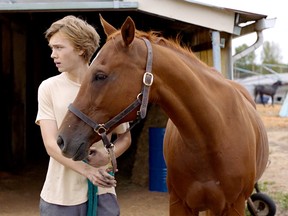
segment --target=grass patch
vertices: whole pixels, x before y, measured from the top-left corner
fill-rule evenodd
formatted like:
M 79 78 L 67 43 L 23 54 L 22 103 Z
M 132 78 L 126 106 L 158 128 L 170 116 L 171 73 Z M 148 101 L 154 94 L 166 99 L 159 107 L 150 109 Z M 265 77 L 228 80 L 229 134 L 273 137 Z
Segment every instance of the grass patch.
M 288 193 L 278 192 L 272 194 L 273 200 L 274 198 L 276 202 L 279 203 L 280 208 L 286 210 L 288 210 Z
M 275 184 L 275 182 L 271 182 L 265 181 L 263 182 L 259 182 L 258 184 L 258 188 L 260 191 L 260 192 L 264 193 L 270 197 L 276 205 L 277 206 L 276 213 L 280 211 L 280 209 L 285 212 L 288 211 L 288 193 L 287 193 L 280 191 L 281 192 L 277 191 L 277 192 L 269 190 L 270 186 L 276 185 Z M 246 216 L 251 216 L 251 214 L 248 209 L 246 204 L 245 213 Z M 255 189 L 254 189 L 253 193 L 257 193 Z
M 258 183 L 258 186 L 261 192 L 266 193 L 274 202 L 278 204 L 278 208 L 279 207 L 284 210 L 288 210 L 288 193 L 285 193 L 281 191 L 273 191 L 269 190 L 269 186 L 274 185 L 275 185 L 275 182 L 269 182 L 266 181 Z
M 264 193 L 270 197 L 276 205 L 278 209 L 276 209 L 276 212 L 280 211 L 280 209 L 286 211 L 288 210 L 288 193 L 285 193 L 281 191 L 273 191 L 269 190 L 270 187 L 276 184 L 274 183 L 276 182 L 270 182 L 267 181 L 263 182 L 259 182 L 258 184 L 258 188 L 260 191 L 260 192 Z M 247 216 L 251 216 L 251 214 L 248 209 L 246 204 L 245 215 Z M 253 193 L 257 193 L 256 189 L 255 188 Z

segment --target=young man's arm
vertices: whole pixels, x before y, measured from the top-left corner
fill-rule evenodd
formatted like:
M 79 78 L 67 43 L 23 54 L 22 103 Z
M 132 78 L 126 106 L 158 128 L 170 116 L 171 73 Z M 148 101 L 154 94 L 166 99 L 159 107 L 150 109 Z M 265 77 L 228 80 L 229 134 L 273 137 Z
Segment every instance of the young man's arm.
M 42 138 L 47 152 L 49 156 L 53 158 L 63 165 L 75 171 L 89 179 L 94 185 L 104 187 L 116 187 L 116 181 L 114 177 L 104 170 L 100 168 L 96 168 L 84 162 L 80 161 L 75 161 L 64 156 L 63 156 L 61 151 L 57 143 L 56 138 L 57 140 L 58 131 L 56 121 L 52 120 L 41 120 L 39 121 L 41 132 Z

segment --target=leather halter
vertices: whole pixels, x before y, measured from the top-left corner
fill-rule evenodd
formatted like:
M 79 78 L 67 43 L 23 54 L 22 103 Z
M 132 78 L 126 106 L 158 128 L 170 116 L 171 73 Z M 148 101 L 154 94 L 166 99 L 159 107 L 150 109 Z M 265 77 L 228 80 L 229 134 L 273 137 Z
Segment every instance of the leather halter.
M 100 136 L 110 156 L 114 174 L 117 169 L 117 165 L 114 150 L 114 146 L 109 140 L 107 136 L 109 129 L 119 122 L 137 107 L 140 106 L 140 108 L 137 112 L 137 119 L 138 119 L 137 123 L 146 116 L 149 99 L 150 86 L 151 86 L 153 82 L 152 65 L 153 57 L 152 46 L 149 40 L 145 38 L 142 38 L 147 46 L 147 54 L 146 71 L 143 76 L 143 85 L 142 92 L 137 95 L 136 100 L 121 112 L 117 115 L 105 123 L 99 124 L 94 121 L 88 116 L 82 112 L 72 105 L 72 102 L 68 107 L 68 109 L 79 118 L 91 127 L 92 127 L 95 132 Z M 126 132 L 132 129 L 131 126 Z

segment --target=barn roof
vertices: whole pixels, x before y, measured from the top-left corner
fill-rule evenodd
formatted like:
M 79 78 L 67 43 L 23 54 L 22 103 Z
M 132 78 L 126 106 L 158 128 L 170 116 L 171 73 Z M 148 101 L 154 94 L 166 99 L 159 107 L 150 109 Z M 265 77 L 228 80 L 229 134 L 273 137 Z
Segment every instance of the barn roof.
M 187 0 L 164 0 L 160 1 L 150 0 L 140 0 L 136 1 L 128 0 L 121 1 L 105 0 L 28 0 L 2 0 L 0 4 L 0 12 L 46 11 L 66 11 L 72 10 L 83 11 L 120 10 L 131 10 L 149 14 L 152 16 L 162 17 L 166 19 L 174 20 L 173 24 L 175 29 L 192 32 L 201 27 L 229 33 L 235 37 L 253 32 L 258 28 L 269 28 L 274 25 L 266 19 L 268 15 L 252 12 L 250 12 L 203 3 L 201 1 Z M 244 27 L 240 24 L 252 22 Z M 260 20 L 260 26 L 255 24 L 255 22 Z

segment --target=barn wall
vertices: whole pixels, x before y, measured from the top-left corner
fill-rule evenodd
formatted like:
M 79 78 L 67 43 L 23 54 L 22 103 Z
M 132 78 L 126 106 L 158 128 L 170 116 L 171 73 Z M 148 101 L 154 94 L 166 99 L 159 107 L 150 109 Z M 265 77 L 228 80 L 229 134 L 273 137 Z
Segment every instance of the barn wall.
M 26 138 L 25 140 L 26 132 L 26 78 L 27 80 L 26 71 L 26 36 L 27 38 L 25 23 L 15 23 L 13 22 L 11 27 L 12 33 L 12 58 L 13 70 L 11 71 L 13 78 L 13 87 L 12 112 L 12 121 L 11 130 L 12 128 L 11 138 L 13 161 L 17 164 L 21 164 L 25 161 L 26 153 Z
M 211 30 L 203 28 L 202 31 L 195 32 L 193 36 L 192 38 L 191 36 L 191 44 L 190 44 L 197 57 L 204 62 L 209 66 L 213 67 L 214 66 L 213 57 L 212 42 L 211 37 Z M 230 74 L 232 70 L 231 59 L 232 54 L 231 49 L 231 43 L 232 39 L 230 34 L 224 33 L 222 32 L 220 35 L 221 39 L 224 39 L 224 43 L 220 50 L 221 50 L 221 73 L 227 78 L 231 78 Z
M 143 186 L 148 186 L 149 182 L 149 128 L 152 127 L 156 127 L 165 128 L 168 118 L 167 116 L 159 106 L 155 105 L 150 105 L 148 110 L 148 114 L 143 124 L 143 128 L 137 142 L 137 149 L 136 153 L 135 160 L 132 171 L 131 181 L 136 184 Z
M 2 104 L 2 108 L 1 121 L 3 130 L 2 131 L 2 140 L 0 143 L 1 147 L 0 156 L 0 168 L 4 170 L 4 167 L 8 167 L 8 165 L 13 163 L 12 157 L 11 136 L 11 122 L 10 120 L 12 116 L 10 106 L 12 100 L 13 94 L 10 93 L 13 91 L 12 78 L 12 63 L 11 59 L 12 53 L 12 34 L 9 20 L 2 20 L 0 25 L 1 39 L 0 48 L 1 46 L 1 99 L 3 100 Z
M 26 138 L 25 140 L 26 132 L 26 27 L 21 23 L 14 22 L 6 19 L 1 19 L 1 31 L 2 63 L 1 72 L 3 89 L 1 90 L 2 98 L 5 102 L 3 103 L 4 107 L 4 113 L 2 113 L 2 122 L 5 122 L 5 127 L 3 136 L 5 141 L 1 143 L 3 151 L 1 151 L 1 160 L 0 167 L 5 168 L 11 168 L 19 166 L 25 161 L 26 153 Z

